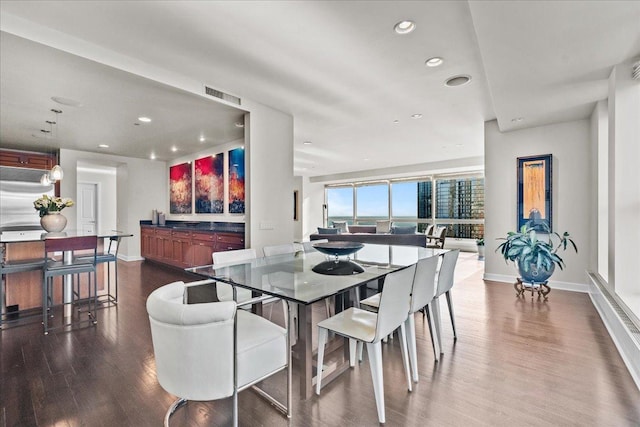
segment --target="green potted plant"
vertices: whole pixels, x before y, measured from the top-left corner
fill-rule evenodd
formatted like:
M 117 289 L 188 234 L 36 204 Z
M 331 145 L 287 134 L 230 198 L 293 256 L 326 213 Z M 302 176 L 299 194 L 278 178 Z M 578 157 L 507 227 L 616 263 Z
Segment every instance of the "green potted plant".
M 478 254 L 478 259 L 484 259 L 485 253 L 485 245 L 484 238 L 482 237 L 477 239 L 476 238 L 476 242 Z
M 543 232 L 536 232 L 530 223 L 523 225 L 519 232 L 508 232 L 507 237 L 498 239 L 503 241 L 496 250 L 502 254 L 506 262 L 513 261 L 518 267 L 522 281 L 530 283 L 545 283 L 553 273 L 556 265 L 561 269 L 565 266 L 564 261 L 558 254 L 559 249 L 566 250 L 569 245 L 578 253 L 577 247 L 567 231 L 561 235 L 555 232 L 551 233 L 546 224 L 537 223 L 535 227 Z

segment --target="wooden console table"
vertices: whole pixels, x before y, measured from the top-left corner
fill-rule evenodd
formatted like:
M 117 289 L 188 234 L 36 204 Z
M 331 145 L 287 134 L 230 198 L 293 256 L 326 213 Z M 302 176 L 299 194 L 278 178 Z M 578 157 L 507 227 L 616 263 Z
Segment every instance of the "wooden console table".
M 549 286 L 547 281 L 541 283 L 529 282 L 523 282 L 521 278 L 518 277 L 516 282 L 514 285 L 516 292 L 517 297 L 524 296 L 524 291 L 531 291 L 531 295 L 533 298 L 534 292 L 538 292 L 538 298 L 543 297 L 544 301 L 547 301 L 548 299 L 547 295 L 549 294 L 551 290 Z

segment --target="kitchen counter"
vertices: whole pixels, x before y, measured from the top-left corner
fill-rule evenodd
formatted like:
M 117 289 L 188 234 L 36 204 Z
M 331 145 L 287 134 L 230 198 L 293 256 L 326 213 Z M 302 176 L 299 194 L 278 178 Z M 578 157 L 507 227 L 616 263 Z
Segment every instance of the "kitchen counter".
M 152 225 L 150 221 L 140 221 L 141 231 L 141 255 L 147 260 L 158 262 L 180 268 L 185 268 L 203 265 L 208 265 L 212 263 L 212 253 L 216 252 L 241 249 L 245 249 L 244 223 L 168 221 L 163 225 Z
M 20 230 L 4 231 L 0 232 L 0 243 L 36 242 L 51 238 L 77 237 L 88 235 L 80 230 L 66 230 L 62 232 L 54 233 L 48 233 L 41 229 L 39 230 Z M 111 230 L 102 230 L 96 233 L 99 238 L 120 237 L 131 237 L 133 234 L 124 232 Z
M 217 222 L 208 222 L 186 221 L 181 221 L 167 220 L 165 225 L 151 224 L 151 220 L 140 220 L 140 227 L 152 227 L 162 229 L 173 229 L 199 231 L 205 232 L 208 231 L 212 232 L 235 233 L 240 233 L 244 235 L 245 229 L 245 223 Z

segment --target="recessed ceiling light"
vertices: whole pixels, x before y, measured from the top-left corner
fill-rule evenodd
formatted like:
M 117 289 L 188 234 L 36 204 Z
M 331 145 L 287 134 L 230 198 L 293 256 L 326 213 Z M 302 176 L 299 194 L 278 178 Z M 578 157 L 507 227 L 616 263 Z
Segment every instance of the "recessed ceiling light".
M 407 34 L 411 32 L 415 29 L 416 25 L 415 23 L 409 20 L 404 20 L 399 22 L 394 25 L 394 31 L 398 34 L 403 34 L 401 35 Z
M 150 158 L 151 160 L 155 160 L 156 158 L 156 157 L 155 153 L 151 153 Z
M 443 59 L 440 57 L 433 57 L 427 60 L 426 59 L 425 65 L 428 67 L 435 67 L 439 66 L 443 64 Z
M 305 141 L 302 143 L 305 145 L 311 145 L 312 143 L 312 141 L 307 141 L 309 140 Z
M 204 136 L 200 136 L 199 140 L 200 142 L 204 142 L 206 140 Z
M 363 161 L 368 161 L 371 159 L 367 158 L 364 158 Z
M 394 124 L 398 124 L 400 121 L 396 119 L 396 120 L 393 121 Z
M 171 146 L 171 151 L 173 152 L 177 152 L 178 148 L 177 150 L 177 147 L 173 146 L 172 148 Z
M 459 76 L 454 76 L 450 78 L 445 81 L 445 85 L 449 87 L 455 87 L 462 86 L 468 84 L 471 80 L 471 76 L 467 75 L 457 75 Z
M 415 119 L 419 119 L 423 117 L 423 115 L 419 113 L 415 113 L 417 114 L 413 114 L 411 117 Z
M 240 122 L 236 122 L 235 125 L 238 128 L 244 128 L 244 123 Z
M 83 105 L 82 103 L 76 100 L 68 98 L 54 96 L 50 99 L 57 103 L 64 105 L 75 107 L 82 107 Z
M 515 123 L 517 122 L 521 122 L 525 119 L 522 117 L 519 117 L 511 119 L 511 122 Z
M 102 148 L 104 149 L 109 148 L 109 145 L 105 144 L 100 144 L 99 143 L 98 148 Z
M 147 123 L 151 122 L 152 120 L 151 118 L 142 116 L 143 117 L 138 117 L 138 119 L 140 122 Z

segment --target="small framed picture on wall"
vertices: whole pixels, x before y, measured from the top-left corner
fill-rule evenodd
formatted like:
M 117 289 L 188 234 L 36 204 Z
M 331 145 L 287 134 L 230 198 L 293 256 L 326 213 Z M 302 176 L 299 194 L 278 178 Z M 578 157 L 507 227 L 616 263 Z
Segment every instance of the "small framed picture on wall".
M 517 223 L 518 229 L 528 223 L 531 228 L 540 231 L 552 231 L 552 154 L 535 156 L 523 157 L 517 158 L 517 171 L 518 205 L 517 210 L 518 214 Z

